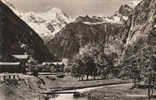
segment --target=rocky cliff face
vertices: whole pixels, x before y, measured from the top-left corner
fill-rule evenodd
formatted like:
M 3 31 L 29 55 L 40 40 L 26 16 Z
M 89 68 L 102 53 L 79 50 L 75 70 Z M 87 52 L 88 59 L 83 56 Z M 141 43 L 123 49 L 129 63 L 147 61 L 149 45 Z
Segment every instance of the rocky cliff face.
M 8 55 L 17 54 L 23 54 L 26 52 L 32 56 L 34 58 L 40 61 L 51 59 L 52 59 L 52 57 L 47 48 L 44 44 L 42 40 L 33 29 L 32 29 L 23 21 L 18 17 L 17 17 L 15 13 L 3 3 L 0 0 L 0 54 L 1 58 L 4 56 Z
M 154 26 L 153 28 L 155 21 L 154 23 L 155 19 L 155 15 L 154 4 L 151 4 L 155 2 L 150 0 L 145 0 L 139 4 L 132 13 L 129 18 L 125 26 L 125 32 L 126 38 L 125 36 L 126 42 L 126 46 L 127 46 L 134 43 L 135 42 L 141 38 L 144 38 L 149 35 L 146 33 L 150 31 L 153 30 Z
M 69 24 L 64 28 L 57 34 L 56 34 L 55 38 L 50 41 L 47 45 L 51 52 L 53 52 L 57 57 L 61 57 L 70 58 L 77 54 L 79 52 L 80 48 L 82 48 L 89 43 L 102 44 L 106 41 L 106 38 L 109 42 L 115 39 L 117 39 L 116 37 L 120 30 L 121 26 L 120 24 L 113 24 L 109 23 L 99 24 L 87 24 L 80 22 L 74 22 L 76 23 L 71 23 Z
M 113 23 L 111 22 L 123 24 L 124 22 L 128 20 L 129 17 L 134 9 L 142 0 L 123 0 L 123 3 L 120 7 L 114 14 L 115 15 L 113 15 L 109 17 L 103 17 L 103 20 L 107 20 L 105 21 L 109 22 Z
M 81 16 L 78 17 L 74 20 L 77 22 L 88 22 L 93 23 L 102 22 L 102 19 L 101 21 L 99 16 L 99 18 L 95 16 L 94 17 L 90 17 L 87 15 L 88 16 L 83 16 L 85 17 Z
M 156 1 L 154 0 L 143 0 L 134 10 L 130 16 L 128 20 L 124 26 L 124 31 L 122 32 L 123 38 L 124 47 L 123 58 L 129 60 L 129 61 L 133 59 L 133 63 L 136 63 L 134 64 L 141 67 L 145 66 L 147 67 L 151 66 L 152 63 L 156 61 L 156 40 L 156 30 L 155 26 L 156 20 Z M 151 61 L 153 62 L 150 62 Z M 132 62 L 131 63 L 132 65 Z
M 118 13 L 124 16 L 129 16 L 131 13 L 133 9 L 134 8 L 132 8 L 128 5 L 124 4 L 126 5 L 121 5 L 121 7 L 119 9 Z

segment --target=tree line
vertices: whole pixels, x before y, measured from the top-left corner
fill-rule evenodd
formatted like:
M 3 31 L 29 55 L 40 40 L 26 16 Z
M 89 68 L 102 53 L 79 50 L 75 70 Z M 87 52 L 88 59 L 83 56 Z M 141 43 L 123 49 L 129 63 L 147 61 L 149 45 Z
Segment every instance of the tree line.
M 117 58 L 117 54 L 116 53 L 106 54 L 96 45 L 96 46 L 92 44 L 87 45 L 82 49 L 81 49 L 79 54 L 75 56 L 74 60 L 71 62 L 73 62 L 72 65 L 72 69 L 71 71 L 72 75 L 80 80 L 84 80 L 84 77 L 87 81 L 89 77 L 93 77 L 91 78 L 96 79 L 96 76 L 100 76 L 101 78 L 105 78 L 109 79 L 109 78 L 113 77 L 114 73 L 115 75 L 116 70 L 114 66 L 115 59 Z

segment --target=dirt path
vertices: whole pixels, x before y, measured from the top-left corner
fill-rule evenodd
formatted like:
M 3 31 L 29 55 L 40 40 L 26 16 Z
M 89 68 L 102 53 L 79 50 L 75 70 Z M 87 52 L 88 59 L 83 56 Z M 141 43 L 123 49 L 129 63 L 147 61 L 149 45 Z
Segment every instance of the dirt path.
M 139 94 L 140 95 L 135 94 L 131 95 L 133 94 L 128 94 L 125 96 L 130 97 L 147 97 L 147 95 L 141 94 L 143 95 Z

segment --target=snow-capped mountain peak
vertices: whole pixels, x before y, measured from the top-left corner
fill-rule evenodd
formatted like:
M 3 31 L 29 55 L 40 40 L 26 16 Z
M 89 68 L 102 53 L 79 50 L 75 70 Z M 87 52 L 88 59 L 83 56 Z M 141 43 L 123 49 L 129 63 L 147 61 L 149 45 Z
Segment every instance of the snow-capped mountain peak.
M 64 15 L 63 11 L 59 8 L 54 8 L 50 9 L 50 10 L 45 13 L 47 13 L 51 14 L 52 13 L 54 15 Z
M 84 22 L 86 24 L 92 24 L 107 23 L 114 23 L 123 24 L 127 19 L 128 21 L 129 16 L 134 9 L 142 0 L 123 0 L 123 2 L 118 10 L 115 12 L 114 13 L 112 16 L 91 16 L 93 17 L 87 16 L 81 16 L 77 17 L 75 21 L 77 22 L 81 21 L 79 22 Z
M 57 8 L 53 8 L 48 11 L 43 13 L 39 13 L 38 16 L 44 16 L 44 19 L 49 20 L 55 19 L 62 20 L 62 19 L 66 21 L 64 22 L 69 22 L 69 16 L 68 18 L 67 14 L 64 13 L 61 9 Z
M 129 16 L 134 9 L 142 0 L 123 0 L 123 3 L 120 7 L 118 11 L 116 11 L 114 15 L 110 17 L 103 17 L 103 20 L 107 21 L 105 22 L 118 23 L 122 23 L 126 21 L 127 19 L 128 21 Z
M 2 0 L 4 4 L 5 3 L 8 6 L 23 20 L 33 29 L 38 33 L 40 37 L 46 41 L 47 41 L 55 36 L 56 33 L 61 30 L 64 26 L 72 21 L 70 17 L 60 9 L 58 8 L 53 8 L 45 12 L 30 12 L 24 13 L 20 11 L 17 9 L 16 8 L 9 0 Z
M 130 7 L 134 9 L 142 0 L 123 0 L 123 4 L 126 4 Z
M 64 13 L 63 12 L 61 9 L 57 8 L 53 8 L 49 10 L 50 11 L 39 13 L 32 12 L 26 13 L 21 13 L 19 16 L 34 29 L 43 39 L 48 40 L 54 37 L 55 34 L 63 28 L 66 24 L 71 22 L 70 18 Z

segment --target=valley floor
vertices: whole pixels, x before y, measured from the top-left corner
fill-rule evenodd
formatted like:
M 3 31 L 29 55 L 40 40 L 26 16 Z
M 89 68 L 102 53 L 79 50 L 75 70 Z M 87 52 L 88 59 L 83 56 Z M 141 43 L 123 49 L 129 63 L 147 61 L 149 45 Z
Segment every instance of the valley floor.
M 132 85 L 124 85 L 118 86 L 119 85 L 115 86 L 110 86 L 99 89 L 88 91 L 90 92 L 86 92 L 86 94 L 89 98 L 89 100 L 148 100 L 147 93 L 147 89 L 131 89 Z M 156 91 L 154 91 L 154 94 L 156 94 Z M 155 98 L 150 99 L 153 100 L 155 100 Z
M 77 89 L 89 87 L 93 87 L 107 85 L 119 84 L 128 83 L 131 81 L 127 80 L 115 79 L 105 80 L 100 80 L 102 79 L 93 80 L 89 79 L 91 80 L 86 80 L 80 81 L 75 78 L 71 77 L 73 76 L 67 75 L 63 78 L 58 78 L 55 80 L 51 80 L 50 76 L 47 77 L 49 78 L 45 77 L 42 76 L 41 79 L 43 79 L 46 84 L 47 88 L 53 89 L 51 88 L 64 89 L 68 89 L 66 90 L 73 89 Z
M 79 89 L 83 88 L 101 86 L 105 86 L 104 88 L 93 90 L 90 91 L 85 93 L 85 94 L 91 98 L 93 98 L 90 100 L 147 100 L 147 97 L 145 97 L 147 94 L 147 90 L 129 89 L 131 88 L 131 84 L 130 81 L 117 79 L 105 80 L 99 80 L 101 79 L 93 80 L 89 80 L 79 81 L 71 76 L 67 74 L 66 75 L 64 78 L 58 78 L 55 76 L 39 76 L 39 78 L 37 78 L 33 76 L 23 75 L 19 74 L 19 79 L 18 77 L 17 81 L 11 80 L 13 81 L 7 81 L 0 84 L 0 100 L 12 100 L 12 98 L 15 98 L 17 100 L 31 100 L 37 100 L 40 98 L 38 97 L 44 98 L 44 95 L 40 95 L 41 92 L 44 92 L 53 89 L 69 90 L 72 89 Z M 124 84 L 127 83 L 128 83 L 130 84 Z M 55 77 L 56 79 L 53 78 Z
M 0 74 L 0 100 L 30 100 L 31 97 L 31 100 L 39 100 L 37 99 L 46 97 L 44 95 L 40 95 L 40 93 L 53 89 L 59 89 L 64 90 L 77 89 L 89 87 L 94 87 L 98 86 L 109 85 L 126 83 L 129 81 L 124 81 L 119 79 L 103 80 L 91 80 L 79 81 L 76 79 L 67 74 L 64 78 L 58 78 L 55 76 L 39 76 L 39 78 L 34 77 L 34 76 L 19 74 Z M 15 75 L 15 79 L 11 79 L 14 77 L 11 77 Z M 5 75 L 5 79 L 4 81 L 4 77 Z M 54 77 L 56 78 L 54 81 Z M 9 77 L 10 75 L 10 79 Z M 15 99 L 12 99 L 13 98 Z

